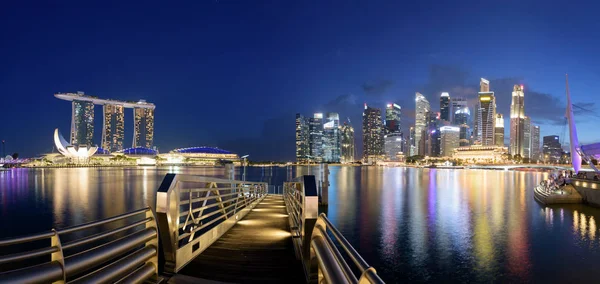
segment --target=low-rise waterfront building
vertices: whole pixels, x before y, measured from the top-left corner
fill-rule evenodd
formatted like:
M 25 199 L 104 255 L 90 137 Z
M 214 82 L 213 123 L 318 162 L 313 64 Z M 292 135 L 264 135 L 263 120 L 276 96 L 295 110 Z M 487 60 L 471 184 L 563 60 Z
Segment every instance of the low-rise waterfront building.
M 471 163 L 475 164 L 480 163 L 490 164 L 499 163 L 503 163 L 507 161 L 508 153 L 508 147 L 491 146 L 473 145 L 474 146 L 461 147 L 454 149 L 453 158 L 461 160 L 466 163 Z

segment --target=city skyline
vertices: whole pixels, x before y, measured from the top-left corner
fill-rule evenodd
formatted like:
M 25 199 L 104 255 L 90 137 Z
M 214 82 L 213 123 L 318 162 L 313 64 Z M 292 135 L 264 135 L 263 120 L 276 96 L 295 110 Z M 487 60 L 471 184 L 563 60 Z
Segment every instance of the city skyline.
M 11 119 L 0 126 L 0 139 L 6 140 L 6 151 L 32 157 L 52 150 L 49 140 L 55 126 L 67 133 L 71 123 L 60 114 L 71 112 L 71 106 L 57 102 L 46 94 L 68 90 L 79 90 L 129 100 L 144 98 L 160 106 L 160 113 L 155 122 L 154 144 L 161 150 L 184 146 L 211 145 L 237 152 L 252 153 L 252 160 L 294 160 L 294 143 L 279 143 L 269 136 L 279 132 L 281 140 L 294 141 L 294 133 L 289 124 L 292 115 L 287 110 L 304 113 L 328 111 L 347 117 L 357 126 L 360 120 L 360 107 L 363 102 L 382 108 L 387 101 L 401 105 L 406 118 L 402 130 L 406 134 L 412 123 L 414 92 L 419 91 L 436 106 L 441 92 L 449 92 L 451 97 L 463 97 L 472 103 L 477 94 L 479 77 L 487 78 L 495 92 L 498 112 L 508 118 L 512 85 L 524 85 L 527 95 L 526 111 L 535 125 L 541 126 L 541 136 L 560 135 L 564 124 L 564 74 L 569 73 L 574 104 L 596 112 L 593 89 L 600 76 L 593 70 L 597 60 L 594 48 L 600 40 L 591 36 L 598 28 L 592 9 L 578 9 L 573 4 L 545 3 L 520 3 L 519 10 L 502 2 L 437 3 L 429 8 L 413 3 L 319 3 L 315 6 L 304 3 L 273 2 L 268 5 L 222 1 L 182 4 L 188 7 L 161 7 L 131 3 L 104 4 L 68 2 L 33 5 L 17 2 L 7 3 L 0 12 L 2 25 L 16 27 L 0 31 L 7 44 L 0 47 L 4 59 L 0 87 L 3 99 L 3 116 Z M 590 113 L 575 108 L 575 116 L 583 129 L 591 128 Z M 595 142 L 600 138 L 592 133 L 581 132 L 581 142 Z M 546 20 L 561 18 L 566 8 L 571 11 L 568 23 Z M 126 112 L 124 129 L 133 129 L 133 117 Z M 363 145 L 361 135 L 357 135 L 356 152 L 362 153 Z M 249 121 L 233 133 L 230 128 L 240 121 Z M 93 137 L 101 137 L 101 126 L 95 125 Z M 32 25 L 29 20 L 33 14 L 43 25 Z M 132 136 L 126 133 L 123 144 L 132 145 Z M 256 109 L 262 110 L 250 120 L 247 113 Z M 490 9 L 503 17 L 488 17 Z M 509 137 L 508 119 L 505 123 L 505 137 Z M 309 25 L 297 25 L 308 19 L 314 19 Z M 24 110 L 34 114 L 24 117 Z M 98 109 L 94 119 L 102 116 Z

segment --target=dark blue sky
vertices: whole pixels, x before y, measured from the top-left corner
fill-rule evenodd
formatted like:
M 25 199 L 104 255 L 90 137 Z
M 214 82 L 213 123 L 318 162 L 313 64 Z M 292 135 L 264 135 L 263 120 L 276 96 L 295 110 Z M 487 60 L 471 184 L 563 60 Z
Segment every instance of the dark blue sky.
M 569 73 L 572 97 L 575 103 L 595 112 L 600 78 L 600 20 L 597 2 L 553 1 L 250 1 L 46 1 L 4 1 L 0 3 L 0 104 L 2 111 L 0 138 L 6 140 L 7 151 L 29 156 L 52 151 L 52 130 L 57 127 L 67 134 L 70 126 L 70 103 L 53 98 L 53 93 L 82 91 L 99 97 L 128 100 L 145 99 L 156 104 L 155 143 L 162 152 L 178 147 L 209 145 L 251 155 L 254 160 L 294 158 L 294 114 L 335 111 L 343 118 L 349 117 L 357 131 L 357 143 L 361 149 L 361 114 L 363 101 L 382 108 L 387 101 L 399 102 L 404 111 L 403 129 L 414 121 L 414 93 L 419 90 L 439 109 L 439 92 L 448 91 L 453 96 L 475 97 L 480 77 L 488 78 L 497 96 L 498 111 L 508 117 L 512 84 L 525 84 L 525 113 L 542 126 L 542 135 L 563 134 L 564 96 L 564 74 Z M 583 142 L 598 141 L 599 136 L 590 131 L 598 117 L 588 112 L 577 112 Z M 101 108 L 97 107 L 95 142 L 100 144 Z M 131 144 L 132 118 L 127 112 L 126 144 Z

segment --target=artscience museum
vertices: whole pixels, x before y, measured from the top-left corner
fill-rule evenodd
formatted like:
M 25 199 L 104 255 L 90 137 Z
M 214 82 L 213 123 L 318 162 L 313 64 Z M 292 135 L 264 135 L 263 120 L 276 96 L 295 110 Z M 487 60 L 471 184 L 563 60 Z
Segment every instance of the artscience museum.
M 58 129 L 55 129 L 54 134 L 54 143 L 57 151 L 70 160 L 74 163 L 87 163 L 90 157 L 97 153 L 98 147 L 94 146 L 82 145 L 72 145 L 68 143 L 60 133 Z

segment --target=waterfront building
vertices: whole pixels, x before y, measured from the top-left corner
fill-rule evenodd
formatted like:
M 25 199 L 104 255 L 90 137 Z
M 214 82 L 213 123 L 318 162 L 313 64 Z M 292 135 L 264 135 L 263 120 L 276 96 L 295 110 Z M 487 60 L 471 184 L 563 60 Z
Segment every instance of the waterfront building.
M 409 151 L 408 149 L 409 155 L 410 156 L 414 156 L 418 154 L 415 142 L 416 141 L 415 134 L 415 126 L 411 126 L 409 129 L 409 140 L 408 145 Z
M 296 117 L 296 128 L 295 132 L 296 146 L 296 163 L 306 163 L 310 161 L 310 156 L 309 133 L 309 123 L 306 117 L 297 112 Z
M 473 164 L 488 163 L 486 164 L 503 163 L 507 162 L 506 158 L 508 154 L 508 147 L 489 146 L 475 145 L 465 147 L 461 147 L 454 149 L 453 158 L 460 160 L 466 163 Z
M 133 148 L 139 147 L 143 147 L 150 148 L 153 146 L 154 128 L 154 108 L 143 108 L 136 107 L 134 110 L 134 125 Z M 145 101 L 140 102 L 145 104 Z
M 498 113 L 497 115 L 496 113 L 495 130 L 494 134 L 495 136 L 495 145 L 501 147 L 505 146 L 504 145 L 504 122 L 503 115 Z
M 445 92 L 442 92 L 440 98 L 440 119 L 444 121 L 451 122 L 452 120 L 452 108 L 451 99 L 449 93 Z
M 341 163 L 353 163 L 355 160 L 355 148 L 354 135 L 354 131 L 353 127 L 346 122 L 340 127 L 341 137 Z
M 540 159 L 540 152 L 541 154 L 540 147 L 540 126 L 536 125 L 532 125 L 531 132 L 531 159 L 534 160 L 539 161 Z
M 543 148 L 544 162 L 553 163 L 558 163 L 560 160 L 563 152 L 559 138 L 559 136 L 555 135 L 548 136 L 543 136 Z
M 368 107 L 365 102 L 363 116 L 363 144 L 363 159 L 366 163 L 371 164 L 384 159 L 384 130 L 383 121 L 381 115 L 381 110 L 376 108 Z
M 72 102 L 72 111 L 70 145 L 85 145 L 89 146 L 93 145 L 94 121 L 94 104 L 88 101 L 74 100 Z M 81 91 L 77 94 L 83 94 Z
M 323 161 L 323 113 L 314 113 L 313 117 L 309 119 L 309 143 L 311 156 L 313 161 L 319 163 Z
M 481 77 L 479 97 L 478 100 L 476 130 L 476 142 L 484 146 L 490 146 L 495 145 L 494 133 L 495 129 L 496 109 L 496 104 L 494 92 L 489 91 L 489 81 Z
M 328 113 L 327 116 L 326 121 L 323 125 L 323 162 L 338 163 L 340 162 L 341 149 L 340 142 L 339 115 L 336 113 Z
M 92 146 L 85 144 L 73 145 L 68 143 L 60 133 L 57 127 L 54 132 L 54 144 L 58 152 L 66 158 L 72 163 L 80 164 L 89 162 L 89 158 L 97 152 L 98 147 Z
M 122 105 L 110 104 L 105 104 L 103 107 L 103 111 L 104 123 L 102 137 L 102 142 L 101 144 L 103 149 L 112 152 L 123 150 L 124 128 L 124 108 Z
M 453 125 L 460 125 L 465 124 L 469 125 L 471 117 L 471 113 L 468 107 L 466 98 L 462 97 L 451 97 L 451 113 L 452 117 L 451 121 Z
M 403 155 L 402 146 L 403 140 L 400 134 L 392 133 L 384 136 L 385 159 L 389 161 L 398 161 L 398 157 L 402 155 Z
M 440 126 L 441 139 L 440 156 L 445 157 L 452 157 L 454 150 L 459 147 L 459 140 L 460 128 L 455 126 Z
M 525 134 L 525 124 L 524 101 L 524 91 L 522 85 L 514 85 L 512 95 L 511 110 L 510 119 L 510 154 L 514 156 L 519 154 L 521 157 L 525 157 L 525 146 L 527 142 L 524 136 Z
M 166 154 L 157 155 L 161 158 L 163 164 L 180 164 L 203 165 L 209 165 L 213 166 L 222 164 L 223 161 L 228 161 L 238 165 L 241 164 L 239 156 L 233 152 L 213 147 L 202 146 L 200 147 L 191 147 L 175 149 Z M 129 149 L 123 153 L 128 156 L 133 155 L 144 155 L 155 156 L 159 153 L 157 153 L 151 149 L 138 148 L 136 149 Z
M 414 140 L 415 148 L 415 155 L 424 155 L 426 151 L 424 147 L 425 143 L 425 139 L 420 139 L 425 131 L 426 133 L 427 119 L 427 112 L 431 110 L 429 101 L 420 93 L 416 91 L 416 103 L 415 126 L 415 142 Z
M 522 158 L 525 159 L 530 159 L 531 157 L 531 121 L 530 117 L 525 116 L 524 120 L 523 141 L 523 153 Z

